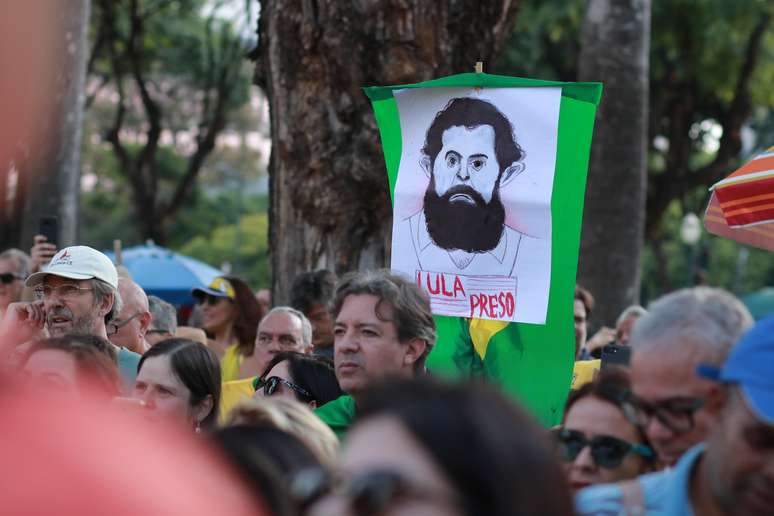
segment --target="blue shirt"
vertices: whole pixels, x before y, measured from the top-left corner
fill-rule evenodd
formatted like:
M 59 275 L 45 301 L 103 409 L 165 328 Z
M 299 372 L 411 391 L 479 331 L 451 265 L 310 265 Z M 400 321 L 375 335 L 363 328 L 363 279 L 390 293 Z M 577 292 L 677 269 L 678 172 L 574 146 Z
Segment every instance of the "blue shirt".
M 138 365 L 141 357 L 140 355 L 120 346 L 117 356 L 117 363 L 120 377 L 123 388 L 126 393 L 131 392 L 134 386 L 137 374 Z
M 704 449 L 704 444 L 699 444 L 686 452 L 672 469 L 640 476 L 639 481 L 642 492 L 646 516 L 690 516 L 694 515 L 689 498 L 689 488 L 690 476 Z M 576 513 L 580 516 L 617 516 L 626 514 L 622 499 L 622 492 L 618 484 L 606 484 L 589 487 L 578 492 L 575 498 Z

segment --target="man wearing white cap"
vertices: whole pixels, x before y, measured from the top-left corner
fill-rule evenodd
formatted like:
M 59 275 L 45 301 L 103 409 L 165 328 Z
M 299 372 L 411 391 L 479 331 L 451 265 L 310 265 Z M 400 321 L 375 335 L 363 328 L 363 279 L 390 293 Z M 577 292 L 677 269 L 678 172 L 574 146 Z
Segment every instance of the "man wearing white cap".
M 85 246 L 72 246 L 60 250 L 43 270 L 29 276 L 26 281 L 26 286 L 33 288 L 44 312 L 45 326 L 52 337 L 57 337 L 70 333 L 95 335 L 108 340 L 106 326 L 121 310 L 121 300 L 118 290 L 118 275 L 115 267 L 109 258 L 95 249 Z M 140 357 L 141 356 L 125 348 L 116 346 L 118 366 L 125 387 L 133 386 Z

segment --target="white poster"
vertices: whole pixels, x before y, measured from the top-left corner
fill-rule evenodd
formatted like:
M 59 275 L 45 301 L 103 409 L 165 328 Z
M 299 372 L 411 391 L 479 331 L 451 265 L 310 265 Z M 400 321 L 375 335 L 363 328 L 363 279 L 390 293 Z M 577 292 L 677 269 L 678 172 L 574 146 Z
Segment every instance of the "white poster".
M 429 293 L 434 314 L 545 324 L 551 278 L 551 203 L 556 153 L 561 88 L 417 88 L 394 91 L 399 112 L 402 135 L 402 153 L 394 195 L 392 269 L 410 275 Z

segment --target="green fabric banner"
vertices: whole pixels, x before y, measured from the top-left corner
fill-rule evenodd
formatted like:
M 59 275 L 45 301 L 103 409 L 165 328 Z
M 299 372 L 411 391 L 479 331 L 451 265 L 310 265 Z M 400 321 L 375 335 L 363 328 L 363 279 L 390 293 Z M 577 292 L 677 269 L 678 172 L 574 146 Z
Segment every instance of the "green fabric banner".
M 436 316 L 438 341 L 428 360 L 428 367 L 437 374 L 455 378 L 483 377 L 498 383 L 530 409 L 543 424 L 550 426 L 560 423 L 564 403 L 569 390 L 574 360 L 573 295 L 576 276 L 586 177 L 596 109 L 601 96 L 601 83 L 563 83 L 475 73 L 466 73 L 410 85 L 363 88 L 372 102 L 383 147 L 393 203 L 402 153 L 401 120 L 394 92 L 408 88 L 561 88 L 555 167 L 550 201 L 551 221 L 550 287 L 544 325 L 443 316 Z

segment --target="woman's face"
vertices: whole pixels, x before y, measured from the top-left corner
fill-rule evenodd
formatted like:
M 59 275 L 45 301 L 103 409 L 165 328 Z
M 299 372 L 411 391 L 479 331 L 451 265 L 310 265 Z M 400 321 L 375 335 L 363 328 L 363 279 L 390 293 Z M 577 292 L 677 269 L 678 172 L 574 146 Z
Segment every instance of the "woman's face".
M 628 421 L 621 410 L 613 404 L 593 396 L 587 396 L 573 404 L 566 416 L 563 428 L 567 430 L 581 432 L 588 441 L 598 436 L 611 436 L 632 444 L 638 444 L 642 442 L 635 427 Z M 592 484 L 609 483 L 632 478 L 645 472 L 647 464 L 641 456 L 632 451 L 627 452 L 620 464 L 613 468 L 601 467 L 595 463 L 589 446 L 585 446 L 574 460 L 563 463 L 564 471 L 574 491 Z
M 233 323 L 236 317 L 236 309 L 232 301 L 225 297 L 220 297 L 216 298 L 208 296 L 202 306 L 202 324 L 205 330 L 211 332 L 217 332 L 223 330 Z M 214 300 L 214 304 L 209 303 Z
M 463 514 L 453 486 L 440 468 L 408 430 L 394 417 L 385 415 L 370 418 L 355 426 L 348 436 L 340 467 L 344 484 L 336 491 L 315 504 L 310 512 L 311 516 L 353 516 L 357 514 L 378 514 L 382 516 L 455 516 Z M 359 512 L 354 510 L 349 488 L 356 484 L 362 500 L 372 500 L 375 505 L 362 507 Z M 383 498 L 377 495 L 388 492 L 397 494 Z M 391 491 L 389 487 L 406 486 Z M 368 496 L 369 492 L 375 496 Z
M 31 354 L 22 370 L 26 374 L 33 385 L 52 393 L 78 394 L 77 380 L 77 365 L 75 359 L 65 351 L 54 349 L 42 349 Z
M 168 355 L 147 357 L 138 373 L 133 391 L 132 397 L 144 403 L 146 417 L 153 421 L 167 420 L 186 421 L 193 425 L 195 421 L 190 405 L 191 392 L 173 372 Z

